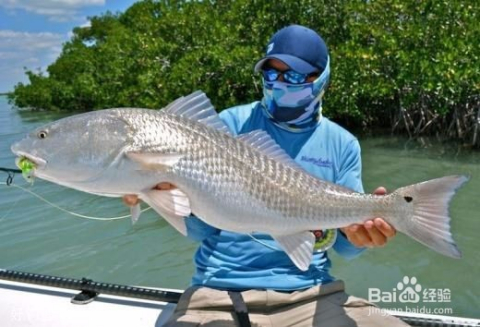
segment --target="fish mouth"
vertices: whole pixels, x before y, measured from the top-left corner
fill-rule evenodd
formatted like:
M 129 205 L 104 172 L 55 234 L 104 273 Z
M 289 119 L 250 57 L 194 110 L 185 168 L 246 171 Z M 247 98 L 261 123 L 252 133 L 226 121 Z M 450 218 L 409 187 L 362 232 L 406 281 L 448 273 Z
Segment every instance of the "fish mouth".
M 23 172 L 28 172 L 31 170 L 39 169 L 43 169 L 46 165 L 47 161 L 39 157 L 20 151 L 19 151 L 15 153 L 18 157 L 15 162 L 16 162 L 17 167 L 19 167 L 22 171 Z

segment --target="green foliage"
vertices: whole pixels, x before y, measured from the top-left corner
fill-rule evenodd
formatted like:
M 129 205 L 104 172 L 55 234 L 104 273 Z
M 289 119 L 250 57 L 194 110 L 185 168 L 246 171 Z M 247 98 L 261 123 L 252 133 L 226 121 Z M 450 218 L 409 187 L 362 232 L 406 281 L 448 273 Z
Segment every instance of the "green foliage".
M 398 122 L 402 116 L 407 129 L 406 111 L 414 119 L 416 115 L 429 124 L 427 117 L 447 117 L 470 106 L 469 99 L 480 94 L 480 48 L 477 44 L 480 36 L 479 2 L 463 0 L 322 0 L 274 0 L 161 1 L 145 0 L 134 4 L 126 12 L 116 14 L 108 13 L 91 18 L 91 27 L 74 29 L 72 39 L 65 44 L 59 58 L 47 68 L 47 73 L 27 71 L 30 84 L 18 84 L 10 98 L 17 106 L 61 110 L 91 110 L 110 107 L 141 107 L 158 108 L 178 97 L 199 89 L 204 90 L 219 109 L 261 98 L 260 76 L 253 74 L 253 65 L 260 58 L 271 35 L 281 27 L 294 23 L 306 25 L 318 31 L 327 42 L 331 55 L 332 78 L 330 88 L 326 94 L 324 111 L 328 116 L 359 125 L 367 126 Z
M 378 0 L 369 2 L 359 1 L 349 2 L 347 11 L 351 13 L 346 22 L 350 31 L 348 40 L 335 54 L 341 68 L 334 65 L 337 72 L 342 75 L 343 99 L 353 96 L 353 105 L 344 103 L 347 113 L 359 111 L 362 116 L 368 116 L 367 106 L 376 103 L 382 103 L 381 110 L 394 109 L 399 106 L 408 109 L 426 107 L 444 116 L 457 105 L 463 103 L 467 96 L 479 94 L 480 88 L 480 69 L 478 65 L 480 52 L 475 42 L 478 38 L 480 30 L 478 13 L 480 8 L 478 2 L 462 1 L 428 1 Z M 351 81 L 348 86 L 347 80 Z

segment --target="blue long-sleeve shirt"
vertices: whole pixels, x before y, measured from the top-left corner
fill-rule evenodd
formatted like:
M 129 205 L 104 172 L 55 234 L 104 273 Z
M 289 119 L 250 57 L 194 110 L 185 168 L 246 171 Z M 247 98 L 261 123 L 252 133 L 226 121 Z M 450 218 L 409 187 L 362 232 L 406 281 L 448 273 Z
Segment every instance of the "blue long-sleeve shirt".
M 326 252 L 314 252 L 312 264 L 306 272 L 299 270 L 269 235 L 258 233 L 252 235 L 261 242 L 253 240 L 251 236 L 217 229 L 192 216 L 186 220 L 188 237 L 201 242 L 195 256 L 196 271 L 192 279 L 192 284 L 207 286 L 212 288 L 234 290 L 259 289 L 270 289 L 288 291 L 303 289 L 319 284 L 327 283 L 335 279 L 329 273 L 331 263 Z M 219 117 L 227 124 L 233 134 L 237 135 L 261 129 L 265 131 L 301 166 L 307 171 L 320 178 L 362 192 L 360 147 L 356 138 L 343 128 L 323 117 L 317 127 L 304 131 L 290 131 L 278 126 L 266 116 L 259 102 L 224 110 Z M 353 258 L 364 250 L 356 247 L 350 243 L 342 233 L 338 233 L 337 239 L 333 247 L 342 257 Z

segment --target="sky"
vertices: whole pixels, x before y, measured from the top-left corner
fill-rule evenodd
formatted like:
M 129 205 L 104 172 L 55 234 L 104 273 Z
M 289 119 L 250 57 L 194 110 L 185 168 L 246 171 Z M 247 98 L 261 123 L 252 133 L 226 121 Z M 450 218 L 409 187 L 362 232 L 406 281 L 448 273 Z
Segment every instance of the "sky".
M 69 40 L 73 28 L 79 26 L 88 26 L 89 22 L 88 18 L 109 11 L 113 12 L 124 11 L 133 4 L 136 0 L 0 0 L 0 93 L 13 91 L 13 86 L 20 82 L 28 82 L 24 72 L 24 67 L 35 71 L 39 69 L 45 71 L 46 67 L 55 61 L 61 51 L 63 43 Z

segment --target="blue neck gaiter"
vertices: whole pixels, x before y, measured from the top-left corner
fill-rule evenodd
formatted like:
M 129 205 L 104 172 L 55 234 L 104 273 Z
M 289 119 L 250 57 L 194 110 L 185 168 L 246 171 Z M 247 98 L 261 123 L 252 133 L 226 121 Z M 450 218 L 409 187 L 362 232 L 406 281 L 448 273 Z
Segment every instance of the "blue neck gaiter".
M 330 76 L 329 60 L 328 59 L 326 68 L 316 80 L 310 83 L 298 84 L 292 84 L 276 81 L 272 82 L 268 82 L 263 79 L 263 89 L 264 97 L 262 101 L 263 106 L 268 116 L 276 123 L 288 128 L 301 129 L 315 126 L 321 118 L 322 98 Z

